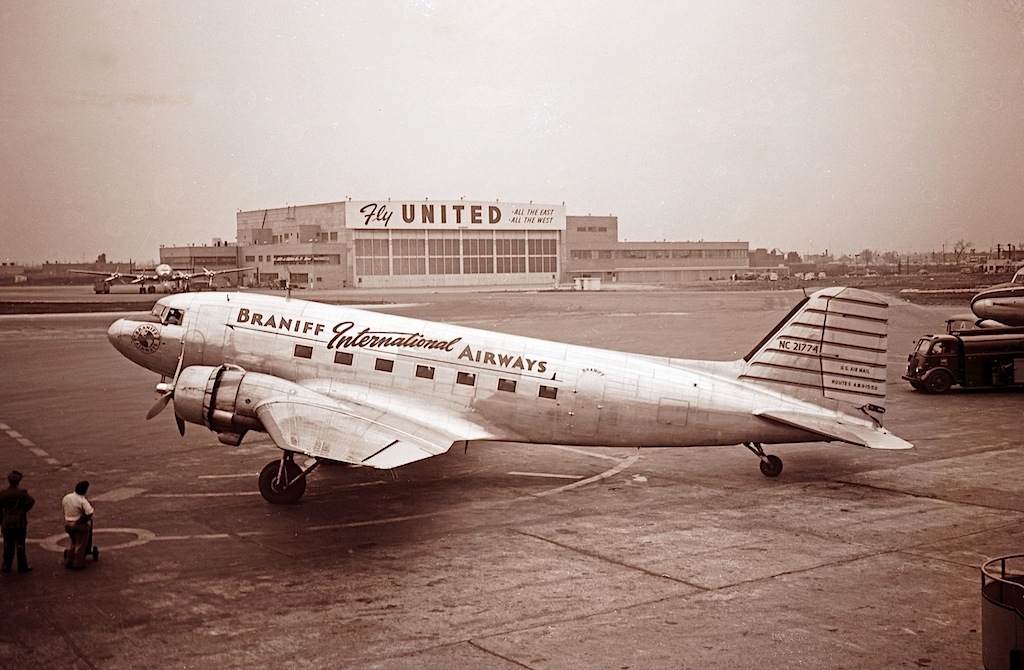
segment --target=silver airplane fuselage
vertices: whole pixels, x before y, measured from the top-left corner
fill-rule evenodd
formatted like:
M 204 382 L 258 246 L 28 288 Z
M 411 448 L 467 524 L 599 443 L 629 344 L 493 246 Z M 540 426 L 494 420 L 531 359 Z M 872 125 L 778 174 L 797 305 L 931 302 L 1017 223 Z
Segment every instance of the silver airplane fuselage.
M 157 309 L 180 311 L 181 324 L 118 320 L 108 329 L 111 342 L 127 358 L 168 378 L 180 367 L 232 365 L 294 382 L 324 395 L 377 407 L 415 422 L 437 424 L 471 422 L 465 438 L 575 445 L 666 446 L 729 445 L 752 441 L 768 443 L 822 441 L 822 435 L 759 418 L 751 410 L 768 406 L 831 415 L 838 414 L 833 403 L 813 403 L 738 379 L 743 363 L 686 360 L 603 350 L 261 294 L 177 294 L 160 299 Z

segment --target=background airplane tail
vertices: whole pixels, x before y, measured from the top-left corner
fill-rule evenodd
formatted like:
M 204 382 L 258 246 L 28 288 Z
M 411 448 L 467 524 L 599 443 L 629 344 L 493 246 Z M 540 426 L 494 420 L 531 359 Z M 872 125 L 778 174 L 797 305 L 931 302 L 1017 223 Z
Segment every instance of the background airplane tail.
M 887 303 L 874 293 L 852 288 L 832 287 L 815 292 L 801 303 L 743 359 L 746 363 L 739 378 L 777 387 L 781 392 L 804 399 L 831 399 L 858 407 L 869 405 L 882 408 L 886 391 Z

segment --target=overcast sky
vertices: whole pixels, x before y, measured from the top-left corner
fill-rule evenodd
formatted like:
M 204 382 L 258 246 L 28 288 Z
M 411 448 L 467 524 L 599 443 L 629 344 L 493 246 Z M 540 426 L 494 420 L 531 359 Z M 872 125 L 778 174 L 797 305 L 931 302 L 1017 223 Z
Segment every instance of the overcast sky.
M 235 239 L 235 211 L 345 200 L 406 199 L 565 203 L 568 215 L 615 214 L 626 240 L 744 240 L 755 246 L 811 253 L 936 250 L 965 238 L 980 249 L 1024 241 L 1024 15 L 1020 0 L 824 0 L 522 1 L 210 2 L 10 1 L 0 3 L 0 260 L 19 261 L 147 260 L 157 259 L 159 246 Z

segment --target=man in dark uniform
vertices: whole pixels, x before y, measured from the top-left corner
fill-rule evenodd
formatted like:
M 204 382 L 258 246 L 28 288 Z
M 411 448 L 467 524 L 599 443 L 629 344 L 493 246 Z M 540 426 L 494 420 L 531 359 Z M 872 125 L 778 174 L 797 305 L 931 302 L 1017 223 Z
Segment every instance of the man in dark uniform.
M 7 573 L 11 572 L 12 564 L 16 554 L 19 573 L 27 573 L 33 569 L 28 566 L 25 547 L 27 530 L 27 514 L 36 502 L 29 493 L 18 486 L 23 475 L 15 469 L 8 475 L 9 487 L 0 492 L 0 527 L 3 539 L 3 555 L 2 572 Z

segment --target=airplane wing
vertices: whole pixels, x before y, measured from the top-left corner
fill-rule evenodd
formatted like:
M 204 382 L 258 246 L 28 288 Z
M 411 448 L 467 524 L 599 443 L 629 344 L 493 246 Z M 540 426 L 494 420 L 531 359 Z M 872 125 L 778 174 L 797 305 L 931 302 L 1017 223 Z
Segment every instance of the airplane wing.
M 913 448 L 912 444 L 896 436 L 884 428 L 857 423 L 849 423 L 823 416 L 796 411 L 774 410 L 754 411 L 755 415 L 765 419 L 811 432 L 827 438 L 861 446 L 877 449 L 896 450 Z
M 255 269 L 256 266 L 249 266 L 247 267 L 243 267 L 210 271 L 205 271 L 205 268 L 203 273 L 216 275 L 236 272 L 247 271 Z
M 255 413 L 277 446 L 283 450 L 300 452 L 312 456 L 383 469 L 388 469 L 447 452 L 454 441 L 485 436 L 482 430 L 475 435 L 455 434 L 420 423 L 400 414 L 365 405 L 344 405 L 318 393 L 319 397 L 275 396 L 256 404 Z
M 118 272 L 109 272 L 85 270 L 72 269 L 67 271 L 72 273 L 91 275 L 104 277 L 106 282 L 112 282 L 123 277 L 122 273 Z
M 208 278 L 223 274 L 246 271 L 255 269 L 255 266 L 250 266 L 248 267 L 244 267 L 216 270 L 208 270 L 204 267 L 202 271 L 175 271 L 180 273 L 180 278 L 190 280 L 199 277 L 204 276 Z

